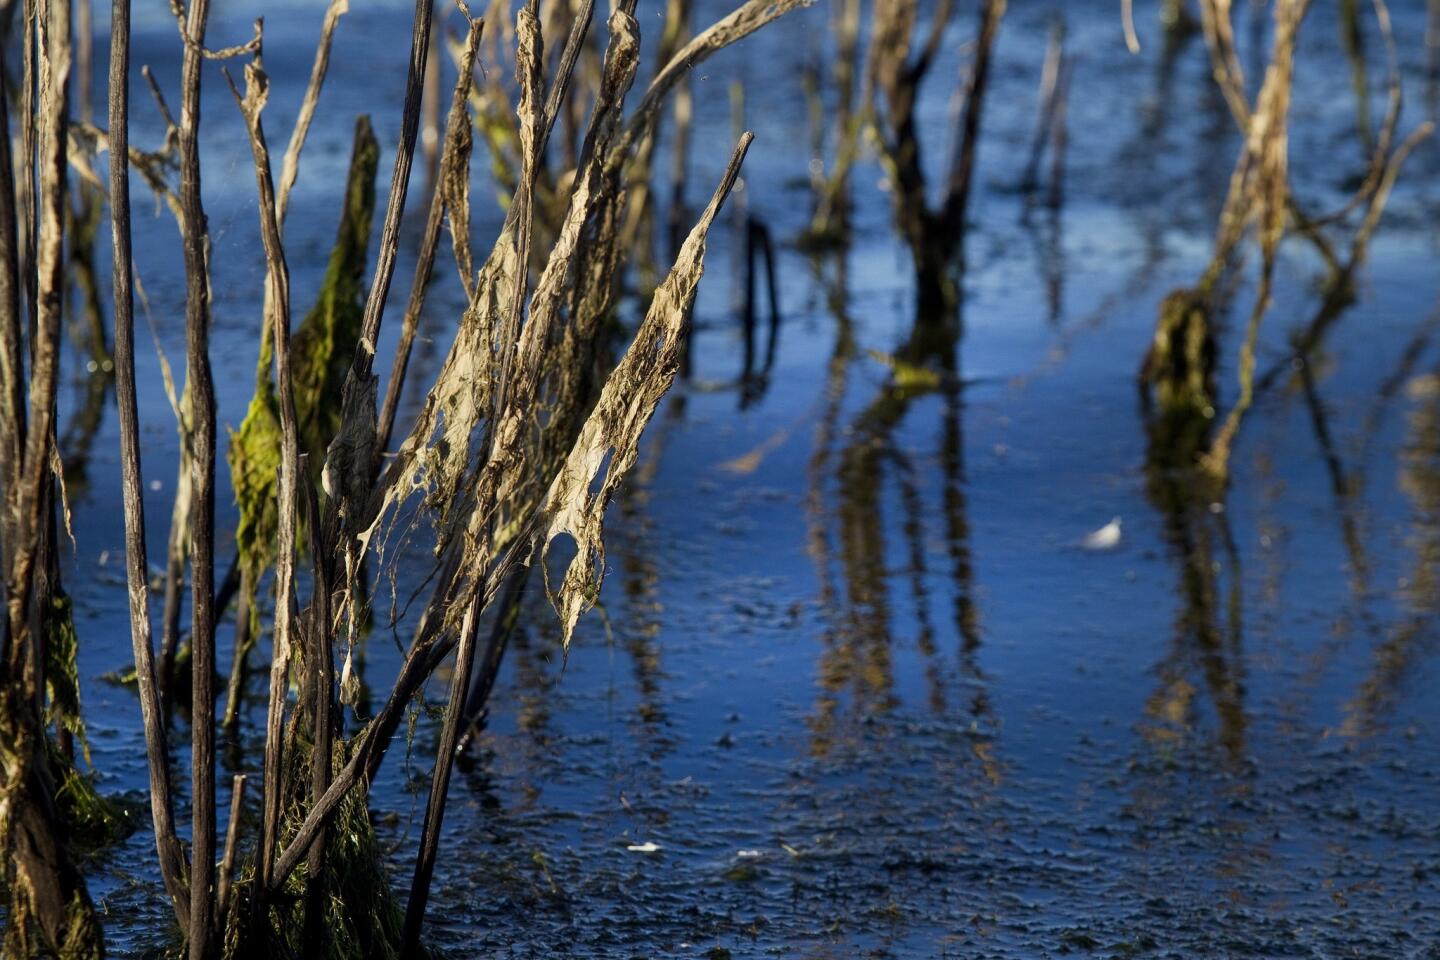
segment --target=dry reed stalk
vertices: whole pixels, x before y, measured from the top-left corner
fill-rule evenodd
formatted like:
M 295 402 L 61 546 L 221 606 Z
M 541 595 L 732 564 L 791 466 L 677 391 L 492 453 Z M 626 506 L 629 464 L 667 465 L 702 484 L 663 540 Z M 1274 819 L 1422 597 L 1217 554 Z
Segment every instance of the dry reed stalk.
M 0 143 L 0 473 L 3 477 L 4 514 L 0 518 L 0 543 L 7 545 L 14 543 L 17 503 L 25 445 L 24 331 L 21 306 L 22 290 L 14 165 L 10 135 L 8 75 L 5 45 L 0 44 L 0 131 L 5 131 Z M 22 179 L 29 179 L 30 167 L 24 166 Z
M 123 505 L 125 522 L 126 568 L 133 649 L 149 776 L 151 814 L 161 875 L 181 928 L 188 928 L 189 904 L 185 878 L 189 868 L 176 833 L 170 783 L 167 735 L 152 648 L 143 486 L 135 376 L 132 260 L 128 158 L 130 0 L 113 0 L 109 86 L 110 205 L 112 224 L 113 295 L 116 403 L 119 422 Z
M 40 116 L 37 126 L 40 230 L 33 250 L 37 311 L 31 337 L 30 411 L 15 496 L 17 524 L 15 538 L 8 546 L 8 607 L 10 656 L 37 649 L 32 601 L 37 599 L 34 578 L 47 560 L 42 554 L 43 504 L 47 497 L 54 441 L 61 303 L 63 296 L 63 219 L 67 165 L 65 128 L 67 104 L 65 90 L 70 64 L 68 5 L 49 0 L 38 18 Z
M 264 72 L 260 49 L 246 67 L 246 88 L 243 96 L 230 79 L 232 92 L 244 117 L 254 160 L 268 289 L 266 325 L 272 329 L 281 436 L 278 499 L 278 537 L 275 555 L 276 598 L 265 744 L 261 831 L 257 856 L 257 870 L 262 882 L 267 879 L 279 828 L 283 787 L 281 741 L 292 651 L 294 563 L 296 545 L 299 439 L 290 364 L 290 315 L 289 272 L 284 253 L 270 163 L 261 114 L 268 99 L 268 78 Z
M 407 704 L 456 644 L 460 646 L 401 947 L 417 950 L 454 752 L 465 721 L 479 618 L 516 571 L 561 535 L 575 539 L 580 552 L 551 592 L 567 641 L 603 575 L 602 521 L 606 505 L 635 459 L 640 435 L 675 376 L 703 263 L 706 235 L 735 182 L 751 137 L 744 135 L 713 197 L 683 244 L 624 357 L 594 396 L 588 363 L 559 367 L 548 350 L 563 343 L 566 357 L 589 356 L 616 294 L 628 159 L 653 128 L 660 106 L 695 63 L 804 2 L 752 0 L 668 57 L 628 124 L 623 108 L 638 62 L 638 28 L 627 4 L 611 14 L 609 47 L 566 208 L 532 287 L 529 275 L 538 178 L 554 123 L 566 108 L 591 15 L 591 2 L 580 3 L 547 91 L 536 3 L 518 14 L 520 167 L 516 198 L 489 259 L 475 273 L 468 243 L 468 91 L 481 33 L 473 17 L 456 89 L 410 312 L 417 319 L 444 217 L 450 219 L 456 260 L 472 298 L 454 347 L 426 402 L 450 426 L 453 400 L 476 435 L 442 456 L 434 421 L 422 416 L 396 460 L 378 479 L 373 474 L 377 436 L 373 355 L 396 257 L 431 30 L 430 4 L 417 1 L 402 129 L 375 270 L 344 388 L 341 421 L 321 471 L 324 501 L 303 470 L 295 392 L 283 218 L 345 0 L 329 4 L 304 102 L 277 185 L 261 119 L 268 89 L 259 22 L 253 40 L 218 52 L 204 48 L 208 2 L 173 7 L 183 42 L 179 123 L 174 122 L 152 82 L 168 132 L 162 151 L 146 154 L 128 144 L 128 98 L 112 97 L 109 132 L 84 126 L 89 143 L 111 149 L 118 376 L 132 630 L 150 767 L 157 853 L 193 958 L 208 957 L 268 925 L 276 894 L 303 860 L 307 866 L 303 941 L 311 951 L 328 949 L 327 826 L 340 804 L 372 779 Z M 280 427 L 275 616 L 259 837 L 250 881 L 236 877 L 244 781 L 234 783 L 222 865 L 215 872 L 214 519 L 215 404 L 208 357 L 209 281 L 198 150 L 201 63 L 249 53 L 244 94 L 232 84 L 252 147 L 267 277 L 263 329 L 273 345 Z M 187 381 L 183 399 L 166 383 L 180 419 L 185 480 L 177 490 L 172 545 L 186 545 L 192 562 L 192 863 L 175 837 L 161 696 L 150 640 L 134 365 L 128 166 L 133 164 L 178 214 L 186 262 Z M 420 486 L 467 492 L 460 499 L 432 498 L 441 540 L 427 612 L 385 705 L 355 740 L 335 743 L 333 634 L 342 622 L 353 632 L 365 610 L 362 570 L 379 525 Z M 42 84 L 38 98 L 47 111 L 37 137 L 43 164 L 41 197 L 39 330 L 59 330 L 51 291 L 63 277 L 51 254 L 60 231 L 52 217 L 63 197 L 65 142 L 53 120 L 51 88 Z M 303 503 L 308 518 L 314 589 L 303 612 L 295 596 L 297 513 Z M 111 87 L 125 85 L 129 50 L 129 2 L 115 0 Z M 21 496 L 41 501 L 49 459 L 38 457 L 35 434 L 25 438 Z M 172 548 L 165 631 L 178 636 L 179 592 L 186 550 Z M 31 397 L 54 396 L 53 346 L 38 352 Z M 170 195 L 162 173 L 169 154 L 180 168 L 179 191 Z M 482 663 L 489 684 L 504 646 L 492 640 Z M 298 707 L 286 710 L 291 675 L 302 689 Z M 558 430 L 535 429 L 544 409 L 553 410 Z M 18 356 L 22 339 L 17 326 L 1 346 Z M 37 31 L 49 45 L 51 6 Z M 6 563 L 26 563 L 7 539 Z M 300 787 L 293 771 L 309 768 L 308 783 Z M 44 542 L 37 527 L 19 537 Z
M 916 0 L 879 0 L 876 5 L 867 70 L 876 137 L 892 188 L 895 220 L 912 251 L 917 281 L 917 311 L 937 329 L 951 323 L 959 304 L 958 274 L 963 270 L 963 242 L 980 126 L 994 44 L 1006 9 L 1006 0 L 987 0 L 981 5 L 975 53 L 964 88 L 964 104 L 943 198 L 938 209 L 931 209 L 915 110 L 920 86 L 936 57 L 952 7 L 950 0 L 943 0 L 933 15 L 926 39 L 912 58 L 910 48 L 919 10 Z M 885 108 L 879 106 L 879 94 L 884 96 Z M 941 339 L 954 340 L 947 332 Z
M 38 4 L 43 4 L 45 0 L 24 0 L 25 32 L 21 67 L 23 72 L 20 101 L 21 110 L 19 140 L 24 169 L 35 171 L 38 158 L 36 141 L 37 73 L 35 54 L 37 43 Z M 32 175 L 20 179 L 18 197 L 21 220 L 20 234 L 23 254 L 28 330 L 33 335 L 37 314 L 36 289 L 36 249 L 37 235 L 35 179 Z
M 422 95 L 422 122 L 420 137 L 425 169 L 425 189 L 428 194 L 435 189 L 437 182 L 441 145 L 440 113 L 441 107 L 441 86 L 440 35 L 432 29 L 430 37 L 430 50 L 427 56 L 425 78 Z
M 545 368 L 545 384 L 526 383 L 526 395 L 539 388 L 549 399 L 550 424 L 538 440 L 539 469 L 533 472 L 541 478 L 553 475 L 575 440 L 585 408 L 593 400 L 592 361 L 601 321 L 608 310 L 613 284 L 607 273 L 624 242 L 616 218 L 625 198 L 616 171 L 606 170 L 606 161 L 619 130 L 621 109 L 638 67 L 638 40 L 631 14 L 624 6 L 609 18 L 610 41 L 605 52 L 591 120 L 579 152 L 570 205 L 563 218 L 548 264 L 537 283 L 532 306 L 528 338 L 527 363 L 538 363 L 537 348 L 555 338 L 547 332 L 567 310 L 571 321 L 559 332 L 560 355 Z M 529 567 L 518 570 L 505 580 L 502 602 L 487 644 L 482 669 L 472 682 L 459 728 L 466 736 L 479 720 L 519 612 L 518 606 Z M 507 477 L 502 498 L 511 512 L 532 508 L 542 493 L 537 482 Z M 571 271 L 582 277 L 598 277 L 595 286 L 565 286 Z M 595 233 L 587 239 L 588 224 L 594 224 Z M 512 443 L 522 438 L 515 432 Z
M 304 96 L 282 163 L 282 169 L 276 192 L 276 219 L 283 235 L 290 193 L 298 177 L 299 161 L 328 71 L 335 30 L 339 20 L 349 9 L 349 0 L 330 0 L 322 22 L 321 34 Z
M 311 777 L 309 799 L 315 801 L 328 789 L 332 773 L 336 714 L 332 615 L 333 570 L 323 549 L 321 526 L 323 519 L 314 484 L 307 481 L 302 486 L 313 566 L 312 596 L 308 631 L 311 647 L 308 654 L 313 712 L 311 719 L 312 743 L 310 761 Z M 303 942 L 311 953 L 324 954 L 331 933 L 326 929 L 325 835 L 322 831 L 307 865 L 306 894 Z
M 242 502 L 237 557 L 232 573 L 239 573 L 235 637 L 223 719 L 225 728 L 233 732 L 238 727 L 240 704 L 249 653 L 258 639 L 255 634 L 259 619 L 255 611 L 260 569 L 271 548 L 270 538 L 257 529 L 247 538 L 246 525 L 261 526 L 260 521 L 247 516 L 247 504 Z M 280 179 L 276 188 L 276 219 L 279 233 L 283 237 L 290 193 L 298 176 L 299 162 L 328 69 L 335 30 L 340 17 L 349 11 L 348 0 L 330 0 L 324 16 L 309 79 L 282 163 Z M 273 351 L 273 324 L 262 323 L 261 349 L 262 375 L 257 377 L 257 396 L 270 394 L 269 364 L 265 361 Z M 251 423 L 246 422 L 232 439 L 230 454 L 232 475 L 247 473 L 246 448 Z M 254 476 L 236 480 L 237 498 L 243 499 L 247 483 L 254 483 Z M 273 287 L 266 284 L 264 315 L 271 315 Z M 273 475 L 264 478 L 263 483 L 267 490 L 275 481 Z M 217 615 L 223 612 L 225 603 L 217 599 Z
M 600 571 L 599 523 L 605 504 L 633 460 L 639 435 L 675 374 L 688 311 L 702 267 L 705 233 L 732 185 L 749 139 L 747 134 L 715 196 L 685 243 L 672 274 L 659 290 L 635 340 L 607 384 L 539 510 L 531 512 L 514 531 L 510 548 L 487 563 L 485 551 L 476 549 L 489 512 L 473 504 L 465 521 L 467 553 L 479 553 L 463 563 L 449 562 L 389 696 L 322 797 L 311 806 L 286 849 L 278 857 L 270 887 L 271 891 L 297 866 L 338 803 L 355 784 L 371 780 L 409 698 L 453 647 L 458 623 L 445 612 L 487 607 L 512 569 L 559 534 L 568 533 L 581 545 L 560 589 L 553 596 L 567 636 L 593 595 L 592 577 Z M 604 466 L 606 473 L 597 493 L 590 494 L 590 479 Z M 527 379 L 535 374 L 522 364 L 516 375 Z M 608 465 L 604 454 L 613 449 Z M 523 463 L 514 468 L 524 474 Z
M 1244 91 L 1244 73 L 1237 53 L 1231 16 L 1231 0 L 1199 0 L 1202 27 L 1211 55 L 1213 75 L 1237 123 L 1243 131 L 1249 128 L 1250 105 Z
M 472 129 L 467 105 L 473 85 L 473 75 L 483 33 L 483 19 L 469 20 L 465 45 L 458 63 L 458 76 L 448 112 L 435 189 L 432 193 L 425 227 L 421 238 L 414 277 L 377 429 L 377 450 L 388 449 L 415 335 L 422 313 L 432 275 L 442 227 L 448 215 L 456 262 L 467 294 L 471 293 L 474 272 L 469 242 L 469 162 L 473 144 Z
M 628 194 L 623 247 L 636 252 L 642 290 L 652 289 L 655 284 L 657 269 L 654 258 L 654 202 L 651 182 L 655 160 L 654 154 L 661 134 L 663 111 L 657 111 L 650 131 L 638 144 L 628 174 L 631 184 Z M 663 24 L 656 50 L 655 70 L 657 75 L 689 38 L 692 0 L 666 0 Z M 677 131 L 683 142 L 677 142 L 675 150 L 677 158 L 682 155 L 684 134 Z M 680 108 L 683 96 L 677 96 L 674 107 Z M 686 89 L 683 81 L 679 89 Z
M 688 179 L 694 117 L 694 99 L 691 76 L 687 76 L 676 90 L 672 107 L 674 129 L 672 144 L 669 198 L 667 208 L 666 258 L 672 260 L 678 252 L 683 237 L 684 225 L 689 215 L 685 198 Z
M 433 15 L 433 0 L 416 0 L 410 56 L 403 107 L 401 141 L 395 158 L 386 210 L 379 242 L 379 257 L 366 303 L 359 350 L 356 355 L 352 376 L 359 381 L 369 377 L 383 312 L 398 253 L 400 221 L 404 209 L 420 117 L 420 109 Z
M 184 215 L 182 233 L 186 276 L 187 391 L 193 402 L 191 429 L 193 507 L 189 517 L 191 572 L 192 834 L 190 893 L 189 957 L 193 960 L 204 960 L 213 955 L 216 818 L 214 731 L 214 557 L 216 405 L 209 355 L 210 298 L 207 257 L 208 236 L 200 186 L 199 134 L 201 73 L 210 0 L 192 0 L 181 28 L 184 45 L 181 70 L 182 97 L 178 136 L 181 205 Z
M 256 41 L 216 51 L 204 48 L 204 34 L 208 16 L 208 0 L 197 0 L 187 9 L 177 0 L 170 5 L 183 46 L 181 76 L 182 110 L 178 125 L 172 118 L 156 83 L 147 75 L 167 128 L 167 145 L 172 137 L 181 181 L 174 208 L 180 228 L 186 268 L 187 379 L 182 397 L 170 400 L 176 411 L 181 448 L 167 555 L 166 592 L 163 618 L 160 681 L 167 708 L 173 701 L 172 674 L 178 651 L 179 622 L 185 560 L 191 559 L 191 710 L 213 708 L 214 632 L 216 618 L 214 584 L 214 495 L 216 442 L 214 389 L 208 354 L 209 320 L 208 232 L 199 185 L 198 133 L 200 68 L 205 59 L 223 59 L 249 51 Z M 214 851 L 213 736 L 201 730 L 192 736 L 192 764 L 209 765 L 208 796 L 199 801 L 196 812 L 211 825 L 200 839 Z M 193 679 L 205 669 L 205 690 L 199 691 Z M 195 746 L 209 746 L 195 754 Z
M 248 778 L 243 774 L 235 774 L 232 779 L 230 812 L 227 824 L 225 845 L 219 869 L 216 900 L 216 915 L 222 923 L 228 915 L 231 902 L 231 894 L 238 849 L 240 820 L 243 807 L 245 790 Z
M 1241 423 L 1257 394 L 1273 381 L 1276 367 L 1257 380 L 1255 368 L 1259 330 L 1270 301 L 1277 247 L 1289 226 L 1314 243 L 1333 271 L 1330 290 L 1296 351 L 1299 358 L 1310 350 L 1348 302 L 1350 278 L 1363 257 L 1398 173 L 1412 149 L 1431 132 L 1430 124 L 1423 124 L 1400 144 L 1395 145 L 1401 102 L 1398 68 L 1388 10 L 1383 0 L 1373 0 L 1375 15 L 1385 40 L 1390 67 L 1390 94 L 1386 115 L 1373 145 L 1369 170 L 1355 194 L 1336 212 L 1320 217 L 1306 216 L 1289 190 L 1287 124 L 1294 68 L 1295 35 L 1308 9 L 1308 0 L 1284 0 L 1275 7 L 1275 36 L 1269 65 L 1253 112 L 1238 91 L 1243 85 L 1224 0 L 1206 0 L 1201 6 L 1215 74 L 1246 138 L 1229 187 L 1212 260 L 1196 290 L 1167 300 L 1147 364 L 1146 374 L 1162 393 L 1169 389 L 1156 378 L 1163 378 L 1161 357 L 1178 355 L 1178 341 L 1170 341 L 1182 329 L 1187 331 L 1192 358 L 1197 355 L 1194 343 L 1209 340 L 1208 315 L 1214 288 L 1250 226 L 1255 224 L 1261 256 L 1259 285 L 1241 346 L 1238 374 L 1239 394 L 1200 462 L 1210 478 L 1223 483 L 1228 477 L 1231 451 Z M 1366 211 L 1352 238 L 1348 255 L 1342 262 L 1320 228 L 1340 221 L 1359 206 Z M 1210 388 L 1182 395 L 1197 397 L 1191 406 L 1213 416 Z M 1194 317 L 1182 328 L 1167 318 Z

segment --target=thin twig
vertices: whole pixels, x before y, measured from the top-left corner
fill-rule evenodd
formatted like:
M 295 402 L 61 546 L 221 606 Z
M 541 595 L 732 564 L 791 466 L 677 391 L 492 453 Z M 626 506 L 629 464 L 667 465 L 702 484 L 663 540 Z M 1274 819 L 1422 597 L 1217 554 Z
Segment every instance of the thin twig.
M 399 248 L 400 223 L 404 208 L 420 118 L 420 107 L 433 13 L 433 0 L 416 0 L 402 121 L 401 139 L 396 152 L 385 216 L 381 231 L 378 258 L 364 312 L 360 338 L 351 377 L 368 377 L 373 363 L 374 353 Z
M 462 714 L 474 663 L 475 644 L 480 612 L 480 595 L 476 594 L 464 616 L 441 737 L 436 752 L 436 759 L 405 916 L 401 942 L 401 958 L 418 957 L 421 929 L 438 847 L 439 835 Z
M 281 173 L 276 194 L 276 216 L 282 235 L 287 213 L 290 193 L 298 176 L 299 159 L 311 124 L 328 69 L 334 34 L 339 18 L 349 10 L 349 0 L 330 0 L 324 18 L 308 85 L 282 163 Z
M 233 876 L 238 847 L 239 828 L 247 779 L 246 774 L 235 774 L 232 780 L 231 802 L 224 849 L 218 880 L 216 914 L 222 924 L 228 914 L 232 894 Z
M 279 829 L 283 798 L 282 738 L 292 645 L 292 616 L 298 472 L 298 431 L 290 364 L 290 310 L 289 275 L 281 236 L 269 154 L 263 129 L 262 112 L 268 97 L 268 79 L 263 69 L 261 50 L 258 44 L 253 59 L 246 67 L 246 93 L 242 96 L 227 71 L 226 76 L 245 121 L 254 159 L 263 245 L 265 251 L 271 313 L 266 319 L 272 327 L 281 430 L 280 473 L 278 491 L 278 531 L 275 561 L 276 601 L 265 747 L 261 832 L 257 858 L 257 871 L 262 887 L 268 876 Z

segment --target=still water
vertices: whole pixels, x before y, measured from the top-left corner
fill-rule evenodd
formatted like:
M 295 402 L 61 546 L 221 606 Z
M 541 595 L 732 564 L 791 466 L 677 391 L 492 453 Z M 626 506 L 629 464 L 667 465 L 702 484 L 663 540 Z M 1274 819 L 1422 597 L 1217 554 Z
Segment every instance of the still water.
M 1318 352 L 1308 381 L 1288 369 L 1289 341 L 1317 310 L 1322 265 L 1303 241 L 1286 242 L 1259 363 L 1278 372 L 1242 429 L 1226 498 L 1178 505 L 1174 479 L 1147 467 L 1147 437 L 1134 379 L 1164 294 L 1199 278 L 1239 143 L 1198 37 L 1167 57 L 1151 4 L 1137 4 L 1142 53 L 1126 53 L 1116 3 L 1019 1 L 1003 23 L 983 126 L 954 366 L 920 387 L 900 388 L 886 359 L 911 333 L 915 293 L 881 168 L 869 154 L 854 173 L 854 235 L 846 248 L 814 255 L 794 243 L 812 213 L 807 68 L 828 80 L 833 53 L 824 3 L 791 15 L 696 72 L 697 123 L 688 200 L 707 197 L 730 149 L 732 83 L 742 84 L 755 141 L 734 203 L 776 237 L 781 325 L 747 350 L 739 322 L 745 229 L 728 211 L 714 233 L 696 314 L 693 374 L 657 414 L 631 482 L 610 512 L 607 587 L 566 658 L 542 594 L 532 597 L 492 699 L 489 726 L 453 780 L 427 934 L 452 957 L 1002 957 L 1095 956 L 1440 957 L 1440 720 L 1434 615 L 1440 594 L 1440 146 L 1424 143 L 1406 166 L 1347 309 Z M 87 722 L 102 791 L 140 795 L 147 781 L 134 693 L 101 679 L 129 661 L 114 411 L 105 408 L 93 437 L 70 444 L 76 549 L 65 574 L 76 601 Z M 355 113 L 369 110 L 382 141 L 394 141 L 408 41 L 408 3 L 361 2 L 343 19 L 286 237 L 298 310 L 314 297 L 336 221 Z M 237 428 L 252 387 L 263 278 L 248 147 L 217 65 L 206 66 L 205 192 L 215 244 L 215 361 L 221 425 Z M 1338 207 L 1365 168 L 1350 74 L 1332 4 L 1318 4 L 1302 31 L 1291 137 L 1294 189 L 1314 210 Z M 87 869 L 116 956 L 150 957 L 172 942 L 147 825 Z M 272 141 L 289 133 L 324 3 L 216 2 L 211 43 L 242 42 L 256 12 L 266 12 Z M 1030 203 L 1014 189 L 1028 156 L 1048 31 L 1062 8 L 1074 57 L 1063 187 L 1056 206 Z M 376 781 L 371 802 L 397 878 L 408 878 L 437 731 L 423 711 Z M 136 254 L 159 350 L 183 358 L 183 277 L 174 222 L 143 205 L 137 182 Z M 142 338 L 140 381 L 152 557 L 162 558 L 177 446 L 154 352 Z M 956 92 L 975 18 L 966 2 L 923 92 L 920 134 L 937 183 L 951 148 Z M 1401 133 L 1434 114 L 1421 0 L 1392 3 L 1407 98 Z M 412 410 L 446 348 L 464 297 L 447 266 L 431 296 L 410 383 Z M 179 42 L 163 3 L 138 12 L 134 56 L 174 90 Z M 1222 398 L 1233 399 L 1234 350 L 1253 294 L 1251 261 L 1225 318 Z M 1237 4 L 1237 32 L 1249 74 L 1258 77 L 1269 40 L 1261 5 Z M 405 627 L 369 637 L 366 679 L 388 688 Z M 486 248 L 501 217 L 476 156 L 475 243 Z M 1384 51 L 1373 28 L 1366 40 L 1372 116 L 1383 113 Z M 158 144 L 163 129 L 136 77 L 133 141 Z M 222 774 L 260 766 L 256 742 L 222 752 Z M 83 354 L 75 351 L 69 415 L 84 416 Z M 1100 552 L 1079 543 L 1115 517 L 1120 542 Z M 663 5 L 642 0 L 637 17 L 653 44 Z M 256 681 L 248 710 L 252 729 L 264 708 Z M 701 25 L 728 8 L 699 2 Z M 227 488 L 219 527 L 234 529 Z M 422 223 L 411 211 L 406 257 Z

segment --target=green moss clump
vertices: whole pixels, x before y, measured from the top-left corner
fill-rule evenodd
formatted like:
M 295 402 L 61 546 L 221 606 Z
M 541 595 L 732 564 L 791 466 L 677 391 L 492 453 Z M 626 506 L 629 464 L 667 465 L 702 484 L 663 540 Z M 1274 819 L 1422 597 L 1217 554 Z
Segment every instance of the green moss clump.
M 301 452 L 308 454 L 312 480 L 318 480 L 328 446 L 339 428 L 342 408 L 342 389 L 359 341 L 367 290 L 363 282 L 375 204 L 375 181 L 380 149 L 367 117 L 362 115 L 357 121 L 342 217 L 317 302 L 305 317 L 292 342 L 293 381 Z
M 225 921 L 224 958 L 232 960 L 255 956 L 302 956 L 312 960 L 399 960 L 404 914 L 392 889 L 363 791 L 353 789 L 339 804 L 324 837 L 324 867 L 312 884 L 303 865 L 290 875 L 258 929 L 248 925 L 249 893 L 253 889 L 254 871 L 253 859 L 237 882 L 238 897 Z M 292 785 L 307 782 L 310 744 L 301 742 L 293 753 L 288 780 Z M 314 897 L 322 904 L 319 930 L 324 944 L 306 943 L 306 909 Z M 292 800 L 280 834 L 286 843 L 294 835 L 307 809 L 296 795 Z M 332 764 L 337 772 L 348 758 L 349 745 L 337 745 Z
M 290 341 L 294 394 L 301 452 L 307 454 L 311 481 L 318 483 L 329 444 L 340 424 L 342 386 L 358 344 L 366 292 L 363 281 L 375 204 L 375 180 L 380 150 L 367 116 L 358 117 L 341 219 L 318 299 Z M 280 466 L 281 434 L 279 403 L 273 382 L 274 332 L 267 323 L 262 328 L 255 389 L 240 428 L 231 435 L 227 456 L 239 515 L 236 538 L 244 595 L 240 604 L 250 617 L 241 661 L 260 635 L 261 627 L 255 594 L 263 573 L 273 561 L 273 545 L 278 534 L 278 473 Z
M 136 802 L 101 796 L 95 786 L 93 776 L 82 773 L 72 758 L 61 751 L 54 741 L 48 738 L 46 744 L 52 779 L 56 786 L 54 797 L 57 810 L 67 829 L 67 845 L 82 856 L 110 846 L 129 835 L 136 826 L 138 811 Z M 89 747 L 80 706 L 80 687 L 78 667 L 78 638 L 74 625 L 72 600 L 58 588 L 50 600 L 50 613 L 46 619 L 45 670 L 48 722 L 72 735 L 88 765 Z
M 1207 300 L 1202 294 L 1187 290 L 1177 290 L 1169 295 L 1162 303 L 1154 337 L 1143 370 L 1143 378 L 1152 392 L 1161 417 L 1197 418 L 1208 421 L 1215 417 L 1215 389 L 1214 384 L 1215 350 Z

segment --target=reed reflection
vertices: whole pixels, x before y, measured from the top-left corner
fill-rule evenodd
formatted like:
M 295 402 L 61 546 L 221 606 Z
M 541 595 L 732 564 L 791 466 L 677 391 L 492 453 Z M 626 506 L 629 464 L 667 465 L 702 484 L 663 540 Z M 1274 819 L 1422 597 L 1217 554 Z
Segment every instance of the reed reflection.
M 1201 417 L 1182 418 L 1173 413 L 1150 416 L 1146 470 L 1146 495 L 1162 518 L 1165 537 L 1175 557 L 1178 574 L 1177 594 L 1180 600 L 1170 645 L 1155 668 L 1157 687 L 1147 701 L 1141 733 L 1158 751 L 1173 752 L 1190 743 L 1203 724 L 1203 705 L 1207 699 L 1216 719 L 1216 741 L 1231 764 L 1245 761 L 1248 719 L 1245 698 L 1246 667 L 1242 626 L 1242 568 L 1225 508 L 1223 488 L 1204 475 L 1197 465 L 1209 439 L 1211 420 Z
M 1379 733 L 1407 690 L 1419 663 L 1433 648 L 1434 611 L 1440 600 L 1440 371 L 1433 371 L 1410 380 L 1405 390 L 1412 406 L 1407 418 L 1407 438 L 1400 451 L 1400 486 L 1411 503 L 1412 527 L 1408 540 L 1413 557 L 1413 570 L 1400 582 L 1400 609 L 1385 638 L 1372 651 L 1370 669 L 1346 706 L 1342 732 L 1349 736 L 1366 737 Z

